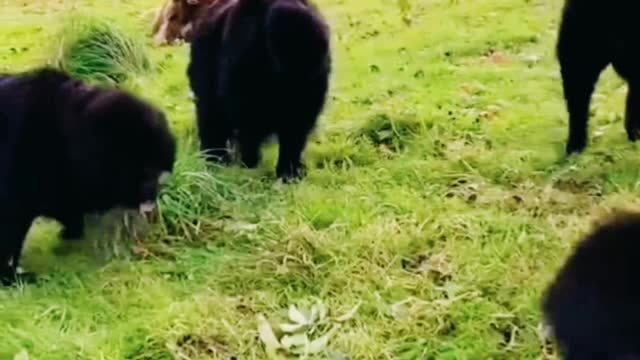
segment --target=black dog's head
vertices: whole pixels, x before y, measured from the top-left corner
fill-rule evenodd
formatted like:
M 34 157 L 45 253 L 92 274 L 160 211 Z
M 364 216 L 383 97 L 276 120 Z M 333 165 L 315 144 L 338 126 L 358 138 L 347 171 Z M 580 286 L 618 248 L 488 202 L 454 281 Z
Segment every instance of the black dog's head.
M 74 176 L 73 182 L 87 195 L 83 206 L 93 211 L 102 211 L 117 207 L 146 210 L 152 209 L 162 184 L 173 170 L 176 153 L 176 142 L 170 131 L 164 113 L 128 94 L 114 90 L 98 92 L 86 105 L 76 126 L 69 127 L 77 130 L 71 135 L 77 139 L 68 142 L 75 145 L 69 149 Z
M 640 359 L 640 312 L 638 308 L 640 301 L 640 289 L 637 284 L 640 268 L 636 257 L 640 250 L 640 213 L 621 211 L 616 211 L 613 215 L 602 222 L 583 240 L 568 259 L 547 291 L 542 304 L 546 319 L 565 354 L 565 359 L 612 359 L 625 360 Z

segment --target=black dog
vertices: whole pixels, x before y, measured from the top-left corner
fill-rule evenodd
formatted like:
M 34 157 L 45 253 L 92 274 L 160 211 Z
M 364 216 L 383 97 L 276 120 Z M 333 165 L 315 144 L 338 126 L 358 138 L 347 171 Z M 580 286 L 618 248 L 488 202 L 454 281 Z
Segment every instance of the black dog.
M 640 135 L 640 66 L 640 46 L 636 40 L 638 29 L 635 2 L 622 0 L 567 0 L 560 29 L 557 48 L 562 74 L 565 97 L 570 117 L 568 142 L 566 150 L 568 154 L 580 152 L 587 146 L 589 107 L 591 97 L 600 73 L 611 63 L 617 71 L 629 84 L 626 119 L 626 131 L 630 141 L 636 141 Z
M 43 215 L 60 221 L 64 227 L 63 238 L 81 237 L 83 230 L 85 213 L 101 213 L 116 207 L 129 208 L 147 207 L 154 202 L 159 190 L 159 179 L 172 171 L 175 158 L 176 144 L 162 113 L 132 96 L 116 90 L 104 90 L 88 86 L 56 70 L 42 69 L 30 73 L 17 75 L 0 75 L 0 235 L 0 282 L 9 283 L 14 280 L 25 236 L 35 218 Z
M 328 27 L 316 8 L 306 0 L 219 0 L 210 10 L 207 20 L 197 27 L 191 48 L 191 62 L 188 72 L 191 86 L 196 98 L 198 124 L 202 150 L 215 159 L 227 163 L 230 157 L 227 148 L 227 141 L 238 140 L 242 162 L 249 167 L 256 167 L 260 160 L 260 146 L 270 135 L 277 134 L 280 145 L 277 175 L 285 180 L 302 176 L 304 172 L 301 156 L 308 138 L 324 105 L 328 87 L 331 62 Z
M 619 213 L 588 236 L 577 248 L 548 290 L 543 306 L 546 317 L 567 359 L 572 360 L 640 360 L 640 354 L 640 263 L 637 258 L 640 251 L 640 214 Z

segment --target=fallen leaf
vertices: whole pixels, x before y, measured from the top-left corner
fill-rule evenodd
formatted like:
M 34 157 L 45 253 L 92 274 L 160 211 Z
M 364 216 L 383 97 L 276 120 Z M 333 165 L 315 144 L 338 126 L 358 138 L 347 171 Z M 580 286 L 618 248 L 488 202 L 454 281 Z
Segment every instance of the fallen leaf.
M 508 56 L 501 52 L 494 52 L 488 57 L 489 61 L 497 65 L 505 65 L 511 63 L 511 61 Z
M 298 331 L 306 325 L 304 324 L 296 323 L 298 324 L 289 324 L 283 323 L 278 325 L 283 332 L 288 333 L 293 333 Z
M 538 63 L 542 60 L 542 57 L 538 55 L 532 54 L 528 55 L 526 55 L 522 58 L 524 62 L 530 65 L 534 65 Z
M 337 352 L 333 352 L 328 355 L 328 358 L 331 360 L 348 360 L 348 358 L 345 354 Z
M 452 299 L 463 290 L 463 287 L 451 281 L 447 281 L 443 286 L 437 288 L 437 289 L 442 291 L 446 294 L 449 299 Z
M 336 334 L 341 325 L 336 325 L 326 334 L 321 337 L 314 340 L 310 343 L 308 345 L 305 349 L 305 354 L 316 354 L 322 352 L 326 350 L 330 339 Z
M 286 335 L 281 339 L 281 343 L 284 348 L 288 350 L 294 347 L 306 346 L 309 342 L 308 336 L 305 334 L 298 334 L 296 335 Z
M 326 320 L 327 314 L 327 308 L 322 302 L 318 301 L 317 301 L 315 305 L 312 307 L 310 319 L 311 324 L 315 324 L 322 323 Z
M 323 303 L 319 302 L 318 301 L 317 307 L 318 305 L 319 314 L 319 318 L 320 322 L 322 322 L 326 319 L 328 314 L 328 310 L 326 306 Z
M 318 321 L 319 314 L 319 310 L 318 305 L 314 305 L 311 310 L 311 312 L 309 322 L 312 324 L 316 323 L 317 319 Z
M 305 315 L 300 312 L 294 305 L 290 305 L 288 314 L 290 319 L 291 320 L 296 323 L 306 325 L 310 323 L 309 322 Z
M 14 356 L 14 360 L 29 360 L 29 358 L 30 358 L 28 353 L 27 350 L 23 349 Z
M 394 156 L 395 154 L 389 147 L 389 146 L 384 144 L 380 144 L 378 148 L 382 154 L 389 158 Z
M 134 245 L 132 249 L 133 254 L 142 258 L 146 258 L 150 256 L 152 254 L 151 253 L 148 249 L 141 245 Z
M 230 224 L 227 226 L 227 230 L 230 231 L 238 233 L 242 233 L 253 232 L 257 230 L 258 229 L 258 225 L 257 224 L 245 223 L 240 222 L 238 223 Z
M 278 340 L 271 326 L 264 315 L 260 314 L 257 318 L 258 326 L 259 337 L 265 346 L 266 351 L 269 356 L 273 358 L 277 357 L 276 351 L 282 348 L 282 346 Z
M 424 259 L 419 268 L 419 272 L 434 275 L 438 278 L 443 279 L 448 277 L 454 272 L 453 267 L 447 256 L 443 254 L 436 254 L 432 256 Z
M 592 136 L 594 139 L 597 138 L 602 137 L 605 133 L 606 132 L 602 129 L 600 128 L 595 131 L 594 132 Z
M 353 318 L 357 312 L 362 303 L 360 300 L 353 308 L 343 315 L 337 318 L 336 319 L 337 322 L 345 322 Z

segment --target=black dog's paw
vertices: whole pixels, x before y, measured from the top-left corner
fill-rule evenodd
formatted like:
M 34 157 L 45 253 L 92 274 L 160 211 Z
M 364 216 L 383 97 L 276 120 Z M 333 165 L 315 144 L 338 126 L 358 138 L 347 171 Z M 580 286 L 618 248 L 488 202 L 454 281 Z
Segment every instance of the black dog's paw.
M 634 127 L 630 128 L 628 127 L 626 130 L 629 141 L 634 142 L 636 142 L 639 138 L 640 140 L 640 129 Z
M 586 141 L 582 140 L 570 140 L 567 145 L 566 148 L 566 152 L 567 156 L 580 154 L 581 153 L 585 150 L 586 146 Z
M 260 155 L 257 153 L 251 153 L 243 152 L 241 157 L 241 161 L 243 165 L 247 168 L 251 169 L 255 169 L 259 164 L 261 159 L 260 160 Z
M 4 273 L 0 273 L 0 285 L 3 286 L 10 286 L 16 283 L 17 279 L 15 274 L 10 273 L 6 273 L 2 272 Z
M 10 267 L 0 270 L 0 285 L 5 286 L 10 286 L 18 284 L 24 284 L 35 283 L 37 280 L 37 274 L 30 272 L 24 272 L 19 269 L 15 269 Z
M 18 271 L 17 276 L 18 283 L 27 284 L 31 284 L 35 283 L 40 279 L 38 275 L 36 273 L 32 272 L 28 272 Z
M 283 166 L 278 166 L 276 173 L 277 177 L 281 179 L 285 183 L 290 183 L 298 181 L 305 177 L 307 173 L 307 170 L 305 165 L 301 163 L 300 164 Z

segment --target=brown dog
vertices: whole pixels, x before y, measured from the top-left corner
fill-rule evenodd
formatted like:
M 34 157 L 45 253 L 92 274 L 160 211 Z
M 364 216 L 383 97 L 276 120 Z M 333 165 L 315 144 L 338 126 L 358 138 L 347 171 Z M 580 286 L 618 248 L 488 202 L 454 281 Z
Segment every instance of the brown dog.
M 165 45 L 174 43 L 182 40 L 190 42 L 194 26 L 197 21 L 205 16 L 208 8 L 218 0 L 167 0 L 164 6 L 159 10 L 153 26 L 153 33 L 155 42 L 159 45 Z

